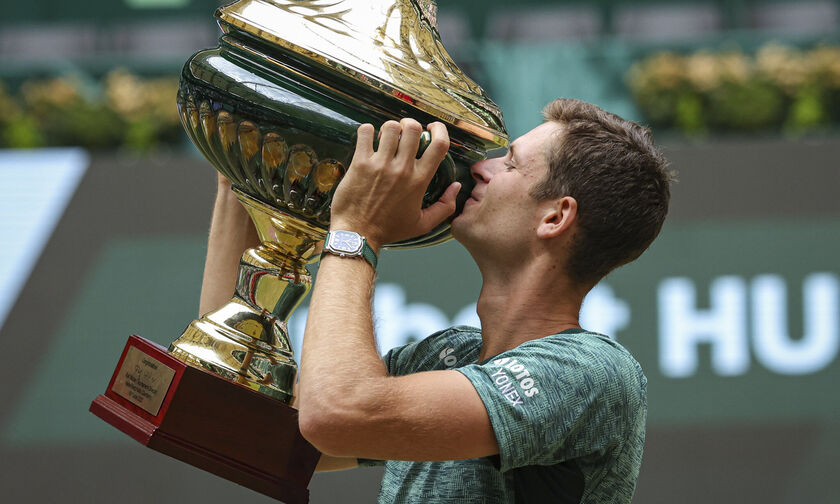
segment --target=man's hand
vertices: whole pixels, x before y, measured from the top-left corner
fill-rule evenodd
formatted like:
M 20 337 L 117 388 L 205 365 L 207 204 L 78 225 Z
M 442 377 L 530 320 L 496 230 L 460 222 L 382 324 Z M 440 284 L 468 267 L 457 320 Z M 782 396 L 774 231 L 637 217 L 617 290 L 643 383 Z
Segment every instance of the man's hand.
M 369 244 L 377 251 L 382 245 L 427 233 L 454 212 L 456 196 L 461 183 L 453 182 L 437 202 L 423 210 L 422 202 L 426 189 L 449 148 L 449 138 L 445 126 L 438 122 L 428 125 L 432 137 L 431 142 L 420 159 L 416 159 L 422 127 L 414 119 L 404 119 L 400 122 L 388 121 L 381 126 L 378 149 L 374 150 L 374 127 L 365 123 L 358 128 L 356 151 L 349 169 L 337 188 L 331 207 L 331 228 L 355 231 L 366 237 Z

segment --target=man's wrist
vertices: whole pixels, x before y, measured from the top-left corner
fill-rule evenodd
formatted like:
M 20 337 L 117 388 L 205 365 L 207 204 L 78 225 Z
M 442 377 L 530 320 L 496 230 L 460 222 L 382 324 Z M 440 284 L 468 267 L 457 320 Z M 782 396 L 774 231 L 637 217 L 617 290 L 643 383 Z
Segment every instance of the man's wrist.
M 225 176 L 220 172 L 217 171 L 217 187 L 221 189 L 222 187 L 229 189 L 232 187 L 232 181 Z
M 331 219 L 329 231 L 332 232 L 342 230 L 351 231 L 358 234 L 365 239 L 367 243 L 378 256 L 382 246 L 379 240 L 376 239 L 375 235 L 369 227 L 348 220 L 336 219 Z
M 364 236 L 354 231 L 346 229 L 331 229 L 326 236 L 322 257 L 328 254 L 336 255 L 341 257 L 360 258 L 368 262 L 375 269 L 378 262 L 378 254 L 368 242 Z

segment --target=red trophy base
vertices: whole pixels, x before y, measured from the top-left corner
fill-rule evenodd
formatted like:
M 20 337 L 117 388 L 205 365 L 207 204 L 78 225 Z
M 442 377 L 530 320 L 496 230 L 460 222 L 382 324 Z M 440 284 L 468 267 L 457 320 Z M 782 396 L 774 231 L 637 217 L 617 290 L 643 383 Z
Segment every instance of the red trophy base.
M 284 403 L 249 390 L 206 372 L 189 366 L 169 355 L 163 347 L 137 336 L 130 336 L 105 394 L 97 397 L 90 406 L 90 411 L 126 434 L 148 447 L 288 504 L 307 503 L 309 498 L 308 484 L 321 454 L 300 435 L 297 411 Z

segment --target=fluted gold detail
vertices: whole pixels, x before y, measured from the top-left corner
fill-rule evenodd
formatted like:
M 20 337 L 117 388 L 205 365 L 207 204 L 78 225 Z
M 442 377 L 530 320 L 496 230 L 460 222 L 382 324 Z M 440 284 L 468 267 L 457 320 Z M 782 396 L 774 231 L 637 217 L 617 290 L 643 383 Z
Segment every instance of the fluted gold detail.
M 252 197 L 281 209 L 285 208 L 317 221 L 324 232 L 327 230 L 332 193 L 346 170 L 342 162 L 329 158 L 320 160 L 314 148 L 304 144 L 296 144 L 290 147 L 285 139 L 275 131 L 263 132 L 259 124 L 251 120 L 241 119 L 224 109 L 214 113 L 212 104 L 206 100 L 197 105 L 191 96 L 180 96 L 179 101 L 182 121 L 186 130 L 197 146 L 222 174 L 231 179 L 233 184 Z
M 282 180 L 283 172 L 288 156 L 288 147 L 286 143 L 280 135 L 274 132 L 270 132 L 265 135 L 262 150 L 262 156 L 261 171 L 265 185 L 271 193 L 274 191 L 275 183 Z
M 290 182 L 298 182 L 305 178 L 309 173 L 317 160 L 312 149 L 302 145 L 295 145 L 292 149 L 286 173 Z
M 322 193 L 326 193 L 330 191 L 344 174 L 344 166 L 336 160 L 327 160 L 320 162 L 316 168 L 315 181 L 317 190 Z
M 243 121 L 239 123 L 238 132 L 238 136 L 243 160 L 247 162 L 251 160 L 260 150 L 260 138 L 257 126 L 252 121 Z

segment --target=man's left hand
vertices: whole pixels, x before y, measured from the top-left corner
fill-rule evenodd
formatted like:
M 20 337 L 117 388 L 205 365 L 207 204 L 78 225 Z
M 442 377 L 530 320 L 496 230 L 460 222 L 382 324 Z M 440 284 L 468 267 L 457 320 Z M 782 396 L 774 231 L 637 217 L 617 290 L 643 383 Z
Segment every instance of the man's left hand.
M 351 230 L 363 235 L 377 252 L 382 245 L 424 234 L 432 229 L 455 211 L 455 201 L 461 183 L 453 182 L 437 202 L 423 209 L 422 202 L 426 189 L 449 148 L 449 137 L 445 126 L 437 121 L 427 127 L 431 135 L 431 143 L 420 158 L 416 159 L 422 127 L 416 120 L 406 118 L 399 122 L 389 121 L 381 126 L 378 149 L 373 149 L 374 129 L 371 124 L 363 124 L 358 129 L 356 149 L 350 167 L 336 190 L 331 207 L 331 228 Z

